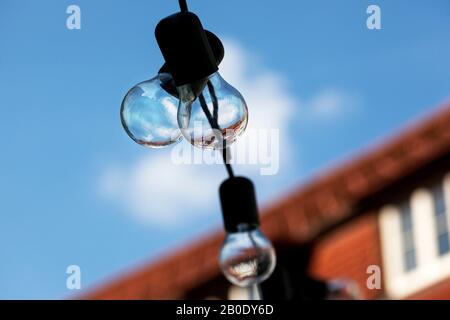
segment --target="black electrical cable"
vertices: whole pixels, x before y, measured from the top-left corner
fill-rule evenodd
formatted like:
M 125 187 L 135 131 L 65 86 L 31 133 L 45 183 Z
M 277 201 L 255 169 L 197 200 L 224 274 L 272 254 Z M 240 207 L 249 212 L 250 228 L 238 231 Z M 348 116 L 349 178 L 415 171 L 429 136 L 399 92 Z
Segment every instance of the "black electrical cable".
M 208 88 L 213 104 L 213 117 L 214 121 L 217 125 L 218 129 L 219 128 L 218 123 L 218 100 L 213 86 L 211 82 L 209 80 L 207 83 Z M 228 160 L 229 160 L 228 157 L 227 153 L 229 150 L 226 144 L 226 140 L 223 140 L 223 149 L 222 156 L 228 173 L 230 177 L 233 177 L 234 175 L 231 165 Z
M 232 178 L 234 177 L 234 173 L 231 165 L 228 161 L 228 155 L 227 157 L 228 147 L 224 147 L 222 155 L 226 169 L 230 178 Z M 226 142 L 224 142 L 224 146 L 226 144 Z
M 202 109 L 206 116 L 211 127 L 217 132 L 222 132 L 218 124 L 218 100 L 212 83 L 208 80 L 207 84 L 209 92 L 213 105 L 213 114 L 212 116 L 208 108 L 203 94 L 199 94 L 199 98 Z M 228 174 L 230 178 L 235 176 L 234 175 L 231 165 L 228 160 L 228 148 L 226 145 L 226 140 L 222 139 L 222 137 L 218 136 L 217 137 L 218 140 L 223 140 L 223 150 L 222 155 L 225 166 Z M 181 13 L 182 12 L 188 12 L 187 0 L 178 0 Z
M 228 148 L 226 144 L 226 140 L 222 138 L 223 136 L 222 131 L 218 125 L 218 100 L 213 86 L 209 80 L 207 84 L 209 92 L 213 105 L 213 116 L 208 109 L 203 93 L 198 96 L 202 109 L 206 116 L 210 125 L 213 129 L 215 131 L 216 138 L 223 141 L 223 150 L 222 155 L 225 167 L 230 178 L 234 177 L 234 174 L 231 165 L 228 160 Z M 187 0 L 180 0 L 178 1 L 181 12 L 188 12 Z M 221 136 L 216 135 L 220 131 Z
M 213 104 L 213 118 L 217 124 L 218 116 L 218 102 L 216 94 L 213 86 L 211 82 L 209 81 L 208 80 L 207 85 Z
M 179 5 L 181 13 L 182 12 L 187 12 L 188 10 L 188 8 L 186 0 L 179 0 Z
M 203 111 L 204 112 L 211 127 L 216 130 L 220 131 L 220 127 L 219 127 L 217 122 L 212 116 L 209 110 L 205 99 L 203 93 L 200 93 L 199 98 L 200 103 Z
M 210 125 L 215 131 L 221 132 L 220 128 L 217 121 L 218 113 L 218 100 L 213 86 L 209 80 L 207 84 L 211 97 L 213 104 L 213 111 L 214 117 L 209 110 L 205 99 L 202 93 L 199 95 L 199 99 L 202 109 L 205 114 Z M 222 155 L 227 172 L 230 178 L 234 177 L 234 175 L 232 167 L 228 160 L 227 154 L 228 148 L 226 145 L 226 140 L 219 136 L 217 139 L 223 139 L 223 150 Z

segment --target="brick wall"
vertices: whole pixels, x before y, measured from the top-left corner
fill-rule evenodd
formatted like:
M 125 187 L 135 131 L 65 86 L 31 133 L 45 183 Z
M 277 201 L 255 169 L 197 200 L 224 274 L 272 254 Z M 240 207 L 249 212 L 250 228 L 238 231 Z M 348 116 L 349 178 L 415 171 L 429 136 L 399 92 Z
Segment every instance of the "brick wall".
M 374 212 L 358 217 L 344 225 L 318 241 L 313 250 L 312 258 L 310 264 L 310 274 L 320 279 L 346 278 L 353 280 L 358 284 L 363 299 L 372 299 L 382 297 L 382 290 L 369 290 L 366 284 L 367 278 L 371 275 L 366 272 L 368 266 L 375 265 L 382 267 L 377 217 Z

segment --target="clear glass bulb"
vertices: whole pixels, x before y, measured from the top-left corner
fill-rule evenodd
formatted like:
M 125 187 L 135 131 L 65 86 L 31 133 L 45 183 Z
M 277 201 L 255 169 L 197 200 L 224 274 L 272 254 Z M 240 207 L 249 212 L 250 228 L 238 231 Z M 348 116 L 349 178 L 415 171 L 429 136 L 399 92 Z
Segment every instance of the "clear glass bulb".
M 128 135 L 137 143 L 152 148 L 158 148 L 167 146 L 175 142 L 180 140 L 181 136 L 177 121 L 177 113 L 179 101 L 176 96 L 177 92 L 170 74 L 166 73 L 160 73 L 156 77 L 138 84 L 128 91 L 121 105 L 121 121 L 124 128 Z
M 178 87 L 180 99 L 180 105 L 178 111 L 178 124 L 185 139 L 195 146 L 202 148 L 222 149 L 225 141 L 227 147 L 233 143 L 245 130 L 248 120 L 248 110 L 244 99 L 240 93 L 223 79 L 218 72 L 217 72 L 206 79 L 190 84 Z
M 357 300 L 361 299 L 361 295 L 359 287 L 354 281 L 347 279 L 334 279 L 327 282 L 327 289 L 328 291 L 326 299 L 329 300 Z
M 275 251 L 270 241 L 257 229 L 247 230 L 245 229 L 239 232 L 228 233 L 221 248 L 219 261 L 222 272 L 231 283 L 241 287 L 247 287 L 261 283 L 271 275 L 276 265 L 276 258 Z

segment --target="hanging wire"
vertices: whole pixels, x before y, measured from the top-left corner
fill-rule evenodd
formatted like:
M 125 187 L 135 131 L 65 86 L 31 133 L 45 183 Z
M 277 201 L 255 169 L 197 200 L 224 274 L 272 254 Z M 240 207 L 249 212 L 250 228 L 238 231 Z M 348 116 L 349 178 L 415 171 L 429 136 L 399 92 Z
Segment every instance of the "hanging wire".
M 218 100 L 212 83 L 208 80 L 207 84 L 210 96 L 212 100 L 213 106 L 213 115 L 211 115 L 204 97 L 203 94 L 199 94 L 199 99 L 202 109 L 206 116 L 211 127 L 217 132 L 221 132 L 220 128 L 218 125 Z M 226 140 L 224 140 L 219 136 L 215 136 L 219 140 L 223 140 L 223 150 L 222 155 L 225 167 L 230 178 L 234 176 L 233 170 L 229 161 L 229 152 L 228 154 L 229 149 L 226 144 Z M 188 12 L 187 0 L 178 0 L 181 13 L 182 12 Z
M 223 141 L 223 150 L 222 155 L 225 167 L 230 178 L 234 177 L 233 169 L 229 161 L 228 152 L 228 148 L 226 144 L 226 140 L 222 137 L 218 135 L 218 132 L 222 132 L 217 122 L 218 118 L 218 100 L 213 86 L 209 80 L 207 84 L 210 95 L 212 100 L 213 106 L 213 116 L 208 108 L 206 101 L 202 93 L 199 96 L 199 101 L 203 111 L 210 125 L 214 129 L 216 136 L 216 138 Z
M 186 0 L 179 0 L 179 5 L 181 13 L 182 12 L 187 12 L 188 10 L 188 8 Z
M 218 116 L 218 100 L 213 86 L 210 80 L 209 82 L 208 80 L 207 85 L 213 104 L 213 117 L 217 124 Z
M 224 163 L 227 171 L 230 178 L 232 178 L 234 177 L 234 173 L 231 165 L 229 162 L 228 154 L 229 148 L 225 146 L 226 145 L 226 141 L 224 141 L 224 146 L 222 155 L 223 157 Z
M 215 123 L 219 129 L 220 129 L 218 125 L 218 100 L 213 86 L 211 82 L 209 80 L 207 83 L 208 90 L 212 100 L 213 104 L 213 118 Z M 229 149 L 227 145 L 226 144 L 226 140 L 223 139 L 223 150 L 222 155 L 225 166 L 229 176 L 233 178 L 234 174 L 231 165 L 229 162 L 229 152 L 228 154 Z

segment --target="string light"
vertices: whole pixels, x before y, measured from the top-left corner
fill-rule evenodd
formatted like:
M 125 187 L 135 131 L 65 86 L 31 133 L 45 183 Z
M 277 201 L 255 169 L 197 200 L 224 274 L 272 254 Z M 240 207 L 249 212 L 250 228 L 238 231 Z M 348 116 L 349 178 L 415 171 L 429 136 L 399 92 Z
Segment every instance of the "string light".
M 276 262 L 275 250 L 270 242 L 259 229 L 259 221 L 254 188 L 251 181 L 242 177 L 235 177 L 228 158 L 227 148 L 245 131 L 248 120 L 248 111 L 246 103 L 242 95 L 222 78 L 218 71 L 218 67 L 224 56 L 223 44 L 217 36 L 204 29 L 198 17 L 189 11 L 185 0 L 179 0 L 180 11 L 161 20 L 156 26 L 155 36 L 165 62 L 156 76 L 151 79 L 140 83 L 129 90 L 121 104 L 121 121 L 126 132 L 136 142 L 147 147 L 156 148 L 165 147 L 178 141 L 183 137 L 194 146 L 202 148 L 222 149 L 223 158 L 229 177 L 220 187 L 220 195 L 225 229 L 227 233 L 220 254 L 219 260 L 222 271 L 229 281 L 239 286 L 252 287 L 267 279 L 273 272 Z

